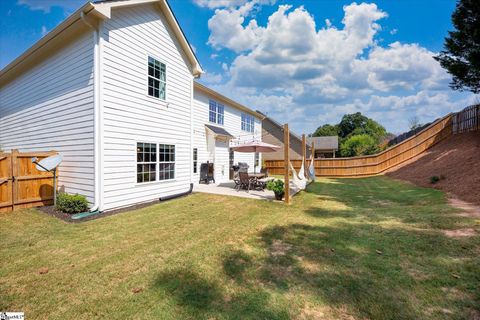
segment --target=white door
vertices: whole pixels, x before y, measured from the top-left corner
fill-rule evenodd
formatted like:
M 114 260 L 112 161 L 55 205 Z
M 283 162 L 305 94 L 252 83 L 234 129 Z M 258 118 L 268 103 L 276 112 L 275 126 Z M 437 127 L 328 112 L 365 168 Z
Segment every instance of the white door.
M 219 139 L 215 141 L 215 179 L 217 183 L 229 181 L 229 141 Z

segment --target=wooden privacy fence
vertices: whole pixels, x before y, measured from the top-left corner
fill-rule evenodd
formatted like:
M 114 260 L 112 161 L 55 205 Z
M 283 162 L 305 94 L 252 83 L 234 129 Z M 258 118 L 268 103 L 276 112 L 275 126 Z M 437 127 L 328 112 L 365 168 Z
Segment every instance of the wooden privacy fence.
M 319 159 L 314 159 L 315 172 L 316 176 L 335 177 L 357 177 L 375 175 L 380 174 L 419 155 L 432 146 L 452 134 L 452 115 L 450 114 L 436 121 L 416 135 L 382 152 L 375 155 L 349 158 Z M 284 174 L 284 159 L 280 160 L 266 160 L 265 164 L 270 174 L 280 175 Z M 302 160 L 291 160 L 293 166 L 298 171 L 301 166 Z
M 21 208 L 26 208 L 53 204 L 53 174 L 48 172 L 42 172 L 37 170 L 35 166 L 31 161 L 31 157 L 36 157 L 40 160 L 49 156 L 55 155 L 57 152 L 31 152 L 21 153 L 13 149 L 11 153 L 0 153 L 0 212 L 6 212 Z
M 459 112 L 452 115 L 452 130 L 454 134 L 459 133 L 478 130 L 480 129 L 480 105 L 473 105 L 466 108 Z

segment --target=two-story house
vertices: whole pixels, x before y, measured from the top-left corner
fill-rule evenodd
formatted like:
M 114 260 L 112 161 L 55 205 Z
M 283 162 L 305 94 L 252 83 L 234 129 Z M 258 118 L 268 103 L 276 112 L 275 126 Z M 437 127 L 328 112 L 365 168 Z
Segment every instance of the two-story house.
M 58 151 L 64 158 L 60 167 L 59 186 L 64 192 L 84 194 L 91 204 L 93 210 L 107 210 L 175 195 L 191 190 L 191 183 L 197 183 L 200 163 L 207 161 L 215 163 L 215 176 L 219 182 L 228 179 L 231 164 L 242 160 L 252 166 L 261 159 L 254 154 L 240 154 L 231 152 L 229 147 L 242 141 L 261 139 L 261 115 L 196 82 L 203 72 L 201 67 L 166 0 L 114 0 L 89 2 L 84 5 L 24 53 L 0 71 L 0 145 L 4 150 L 17 149 L 21 151 Z

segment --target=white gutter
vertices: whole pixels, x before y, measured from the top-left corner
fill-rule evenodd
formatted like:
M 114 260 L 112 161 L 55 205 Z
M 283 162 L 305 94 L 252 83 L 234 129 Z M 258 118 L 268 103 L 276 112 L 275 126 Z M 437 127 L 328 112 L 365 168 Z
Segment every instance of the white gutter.
M 84 12 L 80 12 L 80 17 L 83 22 L 93 30 L 94 52 L 94 104 L 94 184 L 95 182 L 94 191 L 94 204 L 90 209 L 90 211 L 98 211 L 101 207 L 101 174 L 100 170 L 101 166 L 101 144 L 100 137 L 101 133 L 100 128 L 101 123 L 100 96 L 100 52 L 99 29 L 91 21 Z
M 190 167 L 190 183 L 194 183 L 193 178 L 193 143 L 194 127 L 193 123 L 194 115 L 193 117 L 194 101 L 194 77 L 192 77 L 190 91 Z M 197 156 L 198 158 L 198 154 L 197 152 Z

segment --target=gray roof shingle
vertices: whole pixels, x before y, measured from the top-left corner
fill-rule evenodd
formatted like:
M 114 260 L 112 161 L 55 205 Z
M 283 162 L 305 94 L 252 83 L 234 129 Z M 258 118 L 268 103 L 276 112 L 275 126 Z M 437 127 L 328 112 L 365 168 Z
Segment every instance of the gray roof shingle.
M 316 150 L 338 150 L 338 136 L 324 136 L 322 137 L 307 137 L 307 142 L 310 146 L 313 140 L 314 146 Z
M 218 127 L 211 125 L 207 125 L 206 123 L 205 127 L 206 127 L 214 133 L 218 135 L 227 136 L 227 137 L 231 137 L 233 138 L 234 136 L 224 129 L 220 127 Z

